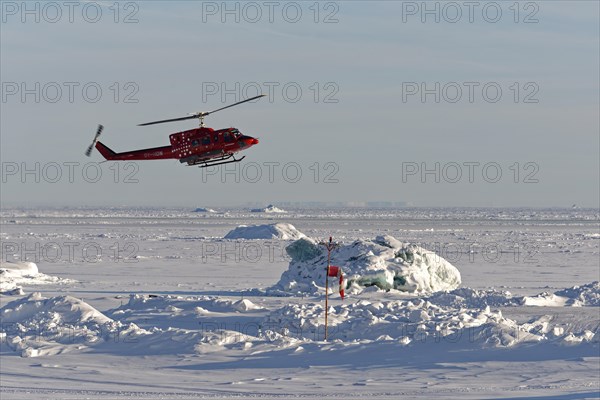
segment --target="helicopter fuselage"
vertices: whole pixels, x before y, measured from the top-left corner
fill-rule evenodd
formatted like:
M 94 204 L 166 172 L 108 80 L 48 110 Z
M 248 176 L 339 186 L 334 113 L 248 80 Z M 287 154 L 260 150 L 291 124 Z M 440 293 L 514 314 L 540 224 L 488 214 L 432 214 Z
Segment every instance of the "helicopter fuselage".
M 258 144 L 258 139 L 243 135 L 235 128 L 231 128 L 216 130 L 206 127 L 200 127 L 176 133 L 169 135 L 170 145 L 166 146 L 116 153 L 100 142 L 96 142 L 96 149 L 108 160 L 146 160 L 169 159 L 177 159 L 182 163 L 193 165 L 206 163 L 212 160 L 225 160 L 233 156 L 234 154 Z

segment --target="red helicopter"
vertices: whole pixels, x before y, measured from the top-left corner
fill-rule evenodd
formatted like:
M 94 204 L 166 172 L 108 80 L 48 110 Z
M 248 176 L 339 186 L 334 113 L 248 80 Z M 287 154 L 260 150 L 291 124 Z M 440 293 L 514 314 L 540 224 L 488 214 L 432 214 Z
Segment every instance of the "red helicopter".
M 235 159 L 235 153 L 245 150 L 259 143 L 258 139 L 241 134 L 236 128 L 229 128 L 216 130 L 204 126 L 204 117 L 216 112 L 263 97 L 263 94 L 208 112 L 197 112 L 185 117 L 163 120 L 140 124 L 137 126 L 143 126 L 198 118 L 201 127 L 169 135 L 170 145 L 166 146 L 116 153 L 98 140 L 104 127 L 100 124 L 93 141 L 86 151 L 85 155 L 90 156 L 94 145 L 106 160 L 140 160 L 177 159 L 182 163 L 187 163 L 188 166 L 199 165 L 201 168 L 235 162 L 240 162 L 245 156 Z

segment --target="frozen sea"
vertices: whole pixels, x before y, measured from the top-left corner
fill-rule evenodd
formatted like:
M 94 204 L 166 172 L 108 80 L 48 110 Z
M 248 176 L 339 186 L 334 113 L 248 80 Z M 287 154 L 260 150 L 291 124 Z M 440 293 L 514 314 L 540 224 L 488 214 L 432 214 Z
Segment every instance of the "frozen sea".
M 248 209 L 213 209 L 217 212 L 196 212 L 192 209 L 108 208 L 1 209 L 2 262 L 35 262 L 40 273 L 19 277 L 3 277 L 1 301 L 0 395 L 3 399 L 238 398 L 285 399 L 289 398 L 482 399 L 581 399 L 600 398 L 600 293 L 596 282 L 600 280 L 600 218 L 598 209 L 405 208 L 393 209 L 287 209 L 286 213 L 252 212 Z M 264 290 L 276 283 L 291 261 L 284 250 L 290 240 L 223 240 L 224 235 L 240 225 L 289 223 L 305 235 L 317 239 L 333 238 L 344 243 L 386 235 L 432 250 L 459 269 L 464 291 L 431 298 L 393 291 L 366 290 L 343 300 L 331 297 L 333 330 L 328 342 L 323 341 L 321 328 L 323 295 L 267 296 Z

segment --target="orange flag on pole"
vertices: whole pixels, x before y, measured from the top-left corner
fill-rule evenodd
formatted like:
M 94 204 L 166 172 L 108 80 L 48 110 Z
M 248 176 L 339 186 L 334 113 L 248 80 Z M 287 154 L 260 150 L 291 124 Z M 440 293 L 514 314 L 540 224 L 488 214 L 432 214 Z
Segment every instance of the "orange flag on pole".
M 344 283 L 344 278 L 341 267 L 335 266 L 329 266 L 328 269 L 328 276 L 331 277 L 338 277 L 339 279 L 339 293 L 343 301 L 345 295 L 344 288 L 345 284 Z

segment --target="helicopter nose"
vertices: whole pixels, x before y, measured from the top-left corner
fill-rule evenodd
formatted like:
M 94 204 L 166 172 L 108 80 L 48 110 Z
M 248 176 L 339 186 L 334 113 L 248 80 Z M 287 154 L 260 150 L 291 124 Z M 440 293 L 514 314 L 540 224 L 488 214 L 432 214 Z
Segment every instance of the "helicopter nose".
M 249 146 L 254 145 L 259 143 L 258 139 L 252 137 L 246 136 L 245 136 L 241 139 Z

